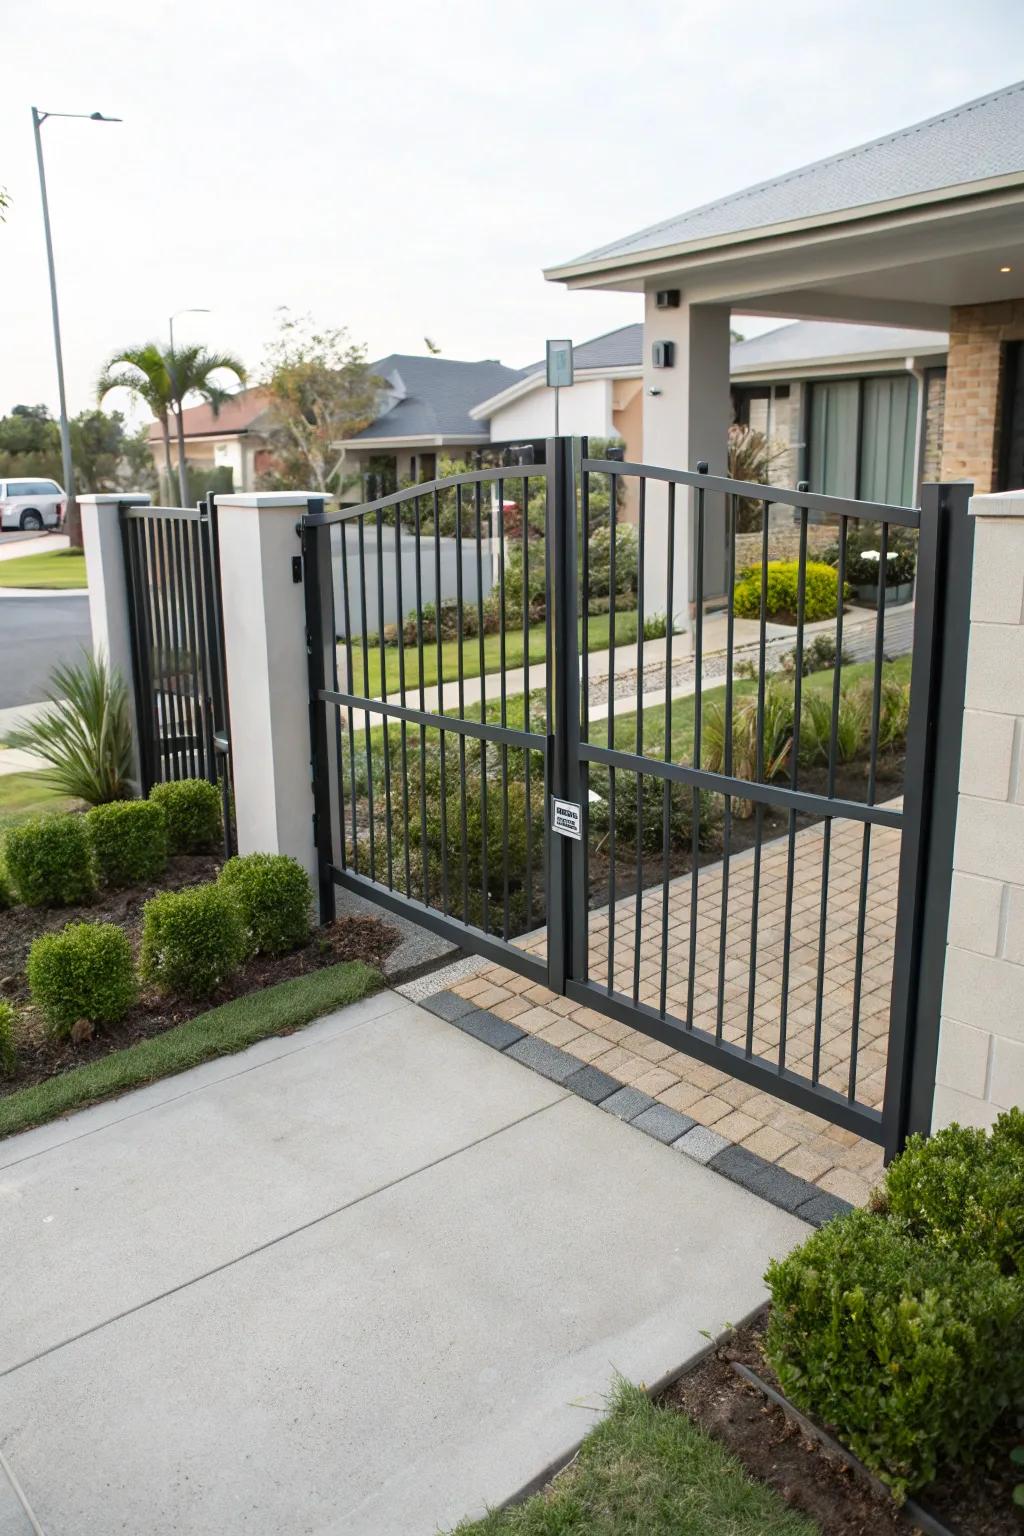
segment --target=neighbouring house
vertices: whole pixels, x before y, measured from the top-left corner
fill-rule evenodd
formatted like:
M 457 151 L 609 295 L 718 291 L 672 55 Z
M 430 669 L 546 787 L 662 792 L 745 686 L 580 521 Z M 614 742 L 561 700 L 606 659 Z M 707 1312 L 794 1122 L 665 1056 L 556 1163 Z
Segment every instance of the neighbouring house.
M 345 477 L 352 482 L 343 494 L 347 501 L 389 493 L 403 480 L 425 480 L 434 477 L 439 453 L 458 461 L 489 445 L 491 440 L 486 426 L 473 418 L 470 411 L 479 401 L 504 389 L 520 377 L 520 371 L 493 360 L 469 362 L 437 357 L 393 354 L 370 363 L 371 372 L 387 381 L 378 416 L 363 431 L 336 444 L 345 450 Z
M 216 414 L 209 404 L 204 403 L 184 409 L 183 418 L 187 465 L 190 471 L 200 472 L 194 477 L 213 484 L 218 491 L 251 491 L 257 487 L 260 474 L 269 466 L 269 397 L 266 390 L 255 387 L 240 390 L 224 403 Z M 162 426 L 155 422 L 149 428 L 148 441 L 158 473 L 165 472 Z M 172 419 L 172 465 L 177 469 L 176 424 Z M 176 482 L 171 492 L 176 496 Z
M 912 126 L 679 215 L 548 269 L 545 276 L 569 287 L 638 292 L 644 296 L 642 426 L 642 457 L 649 463 L 687 466 L 706 459 L 713 472 L 724 472 L 735 374 L 730 360 L 730 327 L 734 313 L 949 333 L 945 381 L 925 382 L 924 426 L 933 405 L 932 438 L 924 431 L 929 476 L 970 480 L 980 494 L 1024 486 L 1024 83 L 1019 83 Z M 872 445 L 887 441 L 888 425 L 911 415 L 910 385 L 898 391 L 836 378 L 810 383 L 811 411 L 804 438 L 809 478 L 825 489 L 900 491 L 907 483 L 906 448 L 881 460 Z M 704 593 L 720 602 L 725 586 L 725 508 L 711 503 L 705 540 Z M 693 592 L 693 546 L 678 542 L 675 592 Z M 668 573 L 655 561 L 647 571 L 649 607 L 664 608 Z M 748 357 L 773 344 L 764 336 L 750 343 Z M 936 429 L 939 395 L 944 393 L 940 446 Z M 650 515 L 664 519 L 667 511 L 655 501 Z

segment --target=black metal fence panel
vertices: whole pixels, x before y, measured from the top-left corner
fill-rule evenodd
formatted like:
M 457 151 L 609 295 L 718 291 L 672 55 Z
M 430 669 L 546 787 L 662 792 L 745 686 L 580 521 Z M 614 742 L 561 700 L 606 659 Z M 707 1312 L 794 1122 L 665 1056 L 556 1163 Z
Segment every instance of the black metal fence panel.
M 923 510 L 860 502 L 639 464 L 589 457 L 586 441 L 555 438 L 539 462 L 464 473 L 303 521 L 317 830 L 325 896 L 338 883 L 758 1088 L 895 1150 L 910 1128 L 927 1128 L 923 1080 L 938 1032 L 937 997 L 918 981 L 944 940 L 956 784 L 939 762 L 958 758 L 970 555 L 966 487 L 927 487 Z M 715 609 L 704 598 L 704 552 L 713 518 L 726 551 L 726 600 Z M 892 605 L 892 592 L 917 562 L 917 594 L 910 621 Z M 457 544 L 450 593 L 441 581 L 441 538 Z M 398 623 L 367 630 L 366 612 L 385 613 L 384 580 Z M 791 559 L 772 558 L 780 517 Z M 423 602 L 424 570 L 439 601 Z
M 229 828 L 230 740 L 220 594 L 220 558 L 216 509 L 212 498 L 195 508 L 162 508 L 125 504 L 120 510 L 132 646 L 135 704 L 143 794 L 158 782 L 201 777 L 221 786 L 226 824 Z

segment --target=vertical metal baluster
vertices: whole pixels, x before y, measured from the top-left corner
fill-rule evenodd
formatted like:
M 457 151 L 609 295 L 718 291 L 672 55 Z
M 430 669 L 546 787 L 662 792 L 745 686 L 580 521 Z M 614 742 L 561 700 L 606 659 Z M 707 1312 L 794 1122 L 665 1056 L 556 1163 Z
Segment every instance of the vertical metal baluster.
M 764 500 L 763 507 L 759 625 L 759 666 L 757 694 L 755 772 L 756 783 L 762 782 L 764 770 L 764 735 L 766 676 L 767 570 L 769 542 L 769 504 Z M 752 1054 L 757 983 L 756 972 L 763 821 L 763 803 L 758 801 L 755 806 L 755 843 L 753 868 L 747 1016 L 745 1050 L 748 1057 Z
M 378 620 L 381 700 L 386 703 L 388 699 L 386 675 L 386 654 L 384 608 L 383 558 L 383 509 L 378 509 L 376 516 L 376 533 Z M 390 728 L 386 713 L 382 718 L 385 803 L 385 838 L 387 881 L 389 890 L 393 888 L 392 790 L 391 781 Z
M 169 727 L 177 735 L 173 698 L 167 685 L 172 658 L 172 646 L 169 607 L 169 582 L 165 552 L 165 519 L 157 518 L 154 522 L 156 546 L 158 581 L 158 612 L 160 616 L 161 636 L 159 678 L 162 726 Z M 180 765 L 175 762 L 177 755 L 177 740 L 171 748 L 163 747 L 164 736 L 161 745 L 161 755 L 167 765 L 168 778 L 181 778 Z
M 463 536 L 462 483 L 455 486 L 456 500 L 455 533 L 456 537 L 457 641 L 457 685 L 459 718 L 465 720 L 464 653 Z M 460 791 L 462 894 L 462 921 L 469 924 L 468 840 L 466 774 L 466 736 L 460 732 L 458 739 Z
M 478 646 L 480 677 L 480 721 L 486 725 L 487 715 L 486 691 L 482 543 L 482 483 L 478 481 L 475 486 L 477 605 L 478 627 Z M 482 890 L 482 929 L 489 932 L 489 877 L 488 858 L 489 848 L 487 765 L 487 738 L 481 738 L 479 745 L 481 792 L 481 823 L 482 835 L 481 858 Z
M 191 727 L 186 734 L 192 745 L 186 748 L 189 760 L 189 777 L 206 777 L 204 743 L 201 736 L 201 714 L 197 707 L 198 685 L 194 636 L 191 629 L 192 605 L 192 593 L 187 556 L 187 549 L 194 524 L 182 521 L 176 531 L 178 588 L 179 594 L 179 622 L 183 650 L 187 655 L 186 682 L 187 692 L 182 695 L 182 706 L 185 716 Z
M 123 541 L 129 568 L 129 614 L 131 619 L 139 738 L 139 756 L 141 773 L 140 794 L 146 794 L 155 782 L 150 737 L 153 722 L 149 719 L 153 705 L 149 674 L 148 584 L 139 536 L 142 524 L 121 511 Z
M 726 498 L 727 516 L 727 571 L 726 575 L 727 611 L 726 674 L 725 678 L 723 763 L 725 776 L 731 777 L 733 770 L 734 647 L 734 593 L 736 570 L 736 496 L 730 495 Z M 727 953 L 730 862 L 731 858 L 732 796 L 725 794 L 723 808 L 723 845 L 719 959 L 717 980 L 716 1041 L 721 1044 L 724 1028 L 725 976 Z
M 505 559 L 504 480 L 498 479 L 499 577 L 500 719 L 502 727 L 507 727 L 506 609 Z M 510 937 L 510 910 L 509 865 L 508 746 L 504 741 L 501 745 L 502 843 L 503 850 L 502 865 L 503 898 L 502 937 L 507 942 Z
M 524 474 L 523 486 L 522 531 L 523 579 L 522 609 L 524 686 L 523 699 L 524 719 L 523 728 L 527 733 L 531 732 L 529 642 L 529 476 Z M 533 906 L 533 839 L 531 783 L 531 751 L 528 747 L 524 753 L 526 832 L 526 848 L 527 930 L 532 926 Z M 544 770 L 546 775 L 546 752 Z
M 798 787 L 802 705 L 808 514 L 806 506 L 800 509 L 800 524 L 798 569 L 796 656 L 796 673 L 794 685 L 794 715 L 790 783 L 795 792 Z M 788 833 L 785 906 L 778 1057 L 778 1066 L 780 1073 L 785 1067 L 787 1041 L 789 988 L 792 942 L 792 916 L 795 874 L 796 830 L 796 812 L 791 809 L 788 816 Z
M 589 471 L 582 467 L 582 461 L 589 456 L 589 440 L 584 436 L 581 442 L 581 485 L 580 489 L 582 522 L 581 581 L 581 739 L 585 742 L 589 741 L 589 614 L 590 592 L 589 555 L 590 523 L 589 518 Z M 580 778 L 582 813 L 583 890 L 580 898 L 583 902 L 585 911 L 589 914 L 589 847 L 590 839 L 589 816 L 589 762 L 580 762 Z M 588 982 L 590 978 L 589 943 L 583 945 L 583 981 Z M 589 937 L 589 916 L 586 921 Z
M 882 521 L 881 530 L 875 637 L 867 803 L 873 806 L 875 802 L 882 677 L 884 653 L 885 587 L 888 546 L 888 524 Z M 864 822 L 857 923 L 854 986 L 851 1028 L 851 1042 L 848 1095 L 851 1101 L 855 1098 L 856 1089 L 867 898 L 870 868 L 871 822 Z M 819 1064 L 816 1059 L 814 1080 L 816 1083 Z
M 370 699 L 369 658 L 366 572 L 365 559 L 365 513 L 358 517 L 358 558 L 360 589 L 361 631 L 364 699 Z M 372 737 L 369 709 L 364 709 L 364 721 L 368 802 L 368 815 L 370 878 L 376 882 L 375 812 L 373 788 L 373 758 Z
M 694 578 L 694 609 L 695 625 L 694 648 L 694 729 L 692 761 L 694 768 L 701 768 L 702 742 L 703 590 L 705 487 L 698 487 L 696 497 L 696 537 Z M 691 886 L 686 1028 L 693 1029 L 695 994 L 699 893 L 699 848 L 700 790 L 694 785 L 691 806 Z M 703 462 L 697 465 L 699 474 L 707 474 L 708 466 Z
M 674 599 L 675 523 L 676 484 L 670 481 L 668 486 L 667 575 L 664 744 L 664 762 L 672 761 L 672 655 Z M 661 964 L 659 1010 L 663 1018 L 666 1013 L 671 832 L 671 782 L 666 778 L 663 784 L 663 870 Z
M 183 598 L 187 644 L 190 657 L 191 701 L 194 740 L 193 763 L 195 775 L 214 781 L 216 777 L 211 740 L 206 728 L 206 711 L 203 705 L 203 693 L 200 683 L 198 615 L 199 609 L 195 577 L 198 577 L 198 561 L 193 562 L 193 547 L 200 525 L 190 522 L 184 526 L 182 542 Z
M 843 608 L 843 596 L 845 580 L 848 524 L 847 515 L 840 516 L 839 551 L 837 570 L 838 601 L 837 606 L 836 655 L 832 691 L 827 788 L 828 799 L 834 795 L 837 763 L 837 739 L 839 706 L 841 687 L 841 665 L 844 617 Z M 815 1005 L 813 1041 L 813 1056 L 816 1061 L 819 1055 L 822 1026 L 830 866 L 832 816 L 827 814 L 824 820 Z
M 180 538 L 181 522 L 177 518 L 169 521 L 167 528 L 167 543 L 170 580 L 171 615 L 174 649 L 174 688 L 173 693 L 178 724 L 179 762 L 182 777 L 188 778 L 192 776 L 191 771 L 187 702 L 180 685 L 185 645 L 182 624 L 182 612 L 183 596 L 180 566 Z
M 407 706 L 404 637 L 405 613 L 403 595 L 401 528 L 402 516 L 406 503 L 396 503 L 395 540 L 397 614 L 397 634 L 399 658 L 399 684 L 400 700 L 403 708 Z M 411 871 L 409 841 L 410 823 L 407 748 L 407 723 L 403 719 L 400 725 L 400 763 L 402 783 L 404 872 L 405 880 L 405 896 L 411 896 Z
M 416 631 L 417 641 L 416 645 L 420 712 L 426 713 L 425 688 L 425 658 L 423 628 L 422 569 L 422 535 L 420 495 L 414 497 L 415 543 Z M 421 874 L 421 893 L 424 904 L 430 906 L 429 889 L 429 854 L 427 836 L 426 769 L 426 726 L 421 723 L 419 727 L 419 789 L 422 869 Z
M 644 626 L 645 618 L 644 588 L 645 570 L 646 480 L 642 479 L 639 488 L 639 505 L 637 641 L 637 671 L 636 752 L 638 759 L 643 757 Z M 639 770 L 636 775 L 636 888 L 633 981 L 633 999 L 635 1006 L 639 1001 L 643 884 L 643 837 L 644 827 L 643 804 L 643 774 Z
M 353 661 L 348 556 L 348 529 L 346 521 L 340 525 L 340 548 L 342 575 L 342 594 L 345 630 L 346 678 L 346 692 L 353 696 L 356 690 Z M 353 858 L 353 870 L 359 873 L 357 798 L 357 776 L 356 771 L 354 710 L 350 705 L 347 709 L 350 769 Z
M 437 666 L 438 713 L 444 715 L 443 668 L 443 646 L 441 628 L 441 580 L 440 513 L 439 494 L 436 485 L 433 494 L 435 576 L 435 618 Z M 449 909 L 449 897 L 447 799 L 447 734 L 442 727 L 440 733 L 440 810 L 442 909 L 447 916 Z
M 615 675 L 616 582 L 617 473 L 610 470 L 609 477 L 609 667 L 607 689 L 607 746 L 611 751 L 615 746 L 614 723 Z M 609 895 L 608 918 L 608 964 L 607 989 L 609 993 L 614 992 L 614 957 L 616 900 L 616 769 L 609 765 Z

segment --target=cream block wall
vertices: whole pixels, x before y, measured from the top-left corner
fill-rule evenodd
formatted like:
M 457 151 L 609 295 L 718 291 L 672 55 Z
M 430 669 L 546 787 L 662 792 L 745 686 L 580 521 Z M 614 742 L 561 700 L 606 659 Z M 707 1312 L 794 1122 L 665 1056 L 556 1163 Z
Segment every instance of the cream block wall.
M 1024 1102 L 1024 491 L 973 497 L 970 511 L 976 518 L 970 637 L 953 880 L 932 1130 L 954 1121 L 989 1127 L 1001 1110 Z

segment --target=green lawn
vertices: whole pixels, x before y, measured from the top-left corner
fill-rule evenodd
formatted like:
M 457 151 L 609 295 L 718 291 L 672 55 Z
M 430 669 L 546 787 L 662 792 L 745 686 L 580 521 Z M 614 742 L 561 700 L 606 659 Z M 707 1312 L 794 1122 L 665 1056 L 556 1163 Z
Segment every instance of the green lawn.
M 294 978 L 236 999 L 151 1038 L 0 1099 L 0 1137 L 10 1135 L 139 1086 L 200 1064 L 208 1059 L 236 1052 L 266 1037 L 301 1027 L 322 1015 L 353 1002 L 376 990 L 384 980 L 378 972 L 359 962 L 346 962 Z
M 61 549 L 45 551 L 12 559 L 0 561 L 0 587 L 48 589 L 84 589 L 87 584 L 84 554 L 79 550 Z
M 817 1525 L 788 1508 L 774 1491 L 751 1480 L 732 1454 L 679 1412 L 653 1405 L 641 1389 L 622 1383 L 617 1387 L 609 1416 L 587 1436 L 574 1463 L 545 1489 L 524 1503 L 457 1526 L 458 1536 L 819 1536 Z
M 608 650 L 611 615 L 601 614 L 589 618 L 588 652 Z M 637 640 L 637 610 L 616 613 L 615 644 L 631 644 Z M 507 631 L 505 638 L 505 660 L 507 669 L 522 667 L 524 654 L 523 633 L 520 628 Z M 442 681 L 449 682 L 458 679 L 459 642 L 442 640 Z M 463 640 L 463 676 L 467 678 L 480 676 L 480 642 L 478 637 Z M 501 671 L 501 635 L 484 635 L 484 675 Z M 542 662 L 546 654 L 545 623 L 532 625 L 527 632 L 530 663 Z M 386 685 L 389 696 L 399 691 L 399 647 L 385 646 Z M 370 696 L 381 696 L 381 649 L 371 645 L 368 649 Z M 438 681 L 437 646 L 433 643 L 424 645 L 423 686 L 433 686 Z M 407 690 L 420 684 L 417 647 L 405 646 L 405 669 Z M 362 642 L 354 641 L 352 645 L 353 671 L 356 687 L 362 690 L 364 682 Z M 345 648 L 343 641 L 339 646 L 339 660 L 343 663 Z M 578 627 L 582 645 L 582 621 Z
M 67 810 L 79 803 L 47 786 L 38 772 L 14 773 L 0 776 L 0 830 L 39 812 Z

